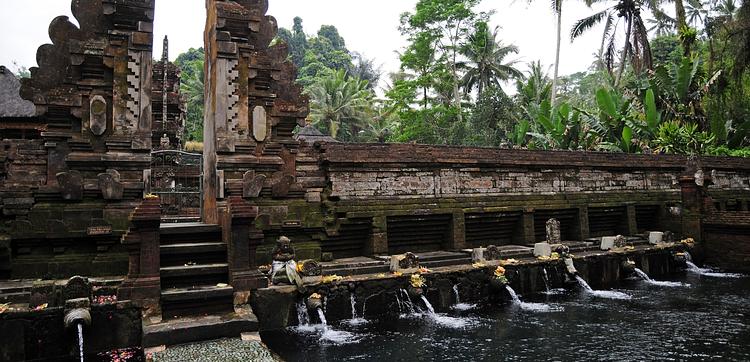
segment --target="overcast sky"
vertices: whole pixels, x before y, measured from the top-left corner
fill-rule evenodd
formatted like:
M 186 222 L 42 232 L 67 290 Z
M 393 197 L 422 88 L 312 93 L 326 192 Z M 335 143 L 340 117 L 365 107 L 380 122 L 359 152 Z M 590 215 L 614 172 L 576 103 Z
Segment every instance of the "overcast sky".
M 335 25 L 345 39 L 350 50 L 359 52 L 381 64 L 385 73 L 398 70 L 399 62 L 395 52 L 404 47 L 405 42 L 398 30 L 399 14 L 413 10 L 417 0 L 270 0 L 269 15 L 275 16 L 280 26 L 290 28 L 294 17 L 303 17 L 305 30 L 309 34 L 314 34 L 322 24 Z M 70 15 L 70 0 L 2 0 L 0 20 L 0 65 L 12 66 L 13 61 L 27 67 L 36 66 L 36 50 L 40 44 L 49 42 L 47 28 L 51 20 L 58 15 Z M 520 46 L 520 53 L 514 57 L 525 63 L 540 59 L 545 66 L 551 66 L 554 62 L 554 49 L 555 19 L 550 9 L 548 0 L 535 0 L 531 6 L 524 0 L 483 0 L 481 10 L 495 10 L 491 26 L 501 26 L 500 37 L 504 42 Z M 205 20 L 205 0 L 157 0 L 155 27 L 155 58 L 161 58 L 161 40 L 166 33 L 170 40 L 170 55 L 172 59 L 189 48 L 202 46 L 202 36 Z M 572 44 L 567 35 L 575 20 L 594 13 L 579 1 L 569 1 L 565 3 L 564 30 L 561 66 L 561 74 L 568 74 L 586 69 L 592 63 L 594 52 L 598 49 L 601 35 L 599 28 Z

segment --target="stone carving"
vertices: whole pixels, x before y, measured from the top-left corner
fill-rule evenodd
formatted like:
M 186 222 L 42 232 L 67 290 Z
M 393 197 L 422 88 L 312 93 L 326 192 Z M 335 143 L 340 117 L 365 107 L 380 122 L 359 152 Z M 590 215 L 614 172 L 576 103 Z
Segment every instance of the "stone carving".
M 122 200 L 124 192 L 124 187 L 120 180 L 120 174 L 115 170 L 107 170 L 107 172 L 102 174 L 98 174 L 98 184 L 103 196 L 105 200 Z
M 163 134 L 163 135 L 160 139 L 160 149 L 165 150 L 169 149 L 171 148 L 170 143 L 170 139 L 167 134 Z
M 323 271 L 322 265 L 318 262 L 314 260 L 306 260 L 300 262 L 301 266 L 300 268 L 301 270 L 300 274 L 306 277 L 315 276 L 321 276 Z
M 486 248 L 486 249 L 484 253 L 484 259 L 488 261 L 494 261 L 501 260 L 502 258 L 501 249 L 495 245 L 491 245 Z
M 281 173 L 278 173 L 273 176 L 272 181 L 272 196 L 275 198 L 282 198 L 287 196 L 289 192 L 291 187 L 294 183 L 294 176 Z
M 63 289 L 63 300 L 79 299 L 84 298 L 91 298 L 92 294 L 92 288 L 91 284 L 88 279 L 80 276 L 76 276 L 69 279 Z
M 260 142 L 265 141 L 267 134 L 267 115 L 264 107 L 260 106 L 256 106 L 253 111 L 253 135 L 256 140 Z
M 297 265 L 294 260 L 295 256 L 295 251 L 291 244 L 291 240 L 285 236 L 281 236 L 277 241 L 276 245 L 272 253 L 273 262 L 270 274 L 270 278 L 273 284 L 294 284 L 301 286 L 303 283 L 300 276 L 297 271 Z
M 614 248 L 623 248 L 627 246 L 628 246 L 628 238 L 622 235 L 617 235 L 614 240 Z
M 399 261 L 399 268 L 402 269 L 410 269 L 419 268 L 419 262 L 418 258 L 415 254 L 408 252 L 410 253 L 405 253 L 401 259 Z
M 266 176 L 261 174 L 262 175 L 256 175 L 255 171 L 249 171 L 244 174 L 243 179 L 243 198 L 257 198 L 260 194 L 262 190 L 266 180 Z
M 97 136 L 102 136 L 106 132 L 107 128 L 107 103 L 104 97 L 98 95 L 91 97 L 89 108 L 90 128 L 92 133 Z
M 69 201 L 77 201 L 83 199 L 83 178 L 80 172 L 76 171 L 70 171 L 68 172 L 63 172 L 56 175 L 57 180 L 63 199 Z
M 558 219 L 549 219 L 546 224 L 546 240 L 548 244 L 557 244 L 561 243 L 561 225 Z

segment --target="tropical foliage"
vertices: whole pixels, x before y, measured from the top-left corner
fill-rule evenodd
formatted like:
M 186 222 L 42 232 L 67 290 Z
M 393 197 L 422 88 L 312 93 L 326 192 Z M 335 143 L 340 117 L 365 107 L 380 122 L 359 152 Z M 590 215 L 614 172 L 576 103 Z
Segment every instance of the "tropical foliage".
M 593 30 L 602 36 L 592 54 L 589 70 L 568 75 L 557 75 L 555 64 L 548 68 L 539 61 L 522 64 L 518 62 L 521 45 L 504 43 L 502 24 L 491 24 L 492 12 L 478 11 L 480 0 L 418 0 L 413 11 L 402 14 L 399 29 L 407 44 L 399 53 L 401 69 L 382 78 L 377 62 L 349 49 L 343 35 L 333 26 L 323 26 L 315 33 L 307 36 L 301 18 L 295 18 L 293 29 L 280 29 L 277 41 L 288 44 L 290 58 L 299 68 L 298 80 L 311 98 L 310 122 L 323 132 L 344 142 L 410 142 L 538 149 L 560 149 L 639 153 L 705 154 L 748 157 L 750 149 L 750 0 L 583 0 L 585 4 L 597 9 L 568 29 L 573 40 Z M 188 98 L 188 128 L 198 141 L 202 112 L 202 50 L 192 50 L 177 59 L 183 70 L 183 92 Z M 558 25 L 562 24 L 564 1 L 551 1 Z M 559 38 L 562 29 L 549 36 Z

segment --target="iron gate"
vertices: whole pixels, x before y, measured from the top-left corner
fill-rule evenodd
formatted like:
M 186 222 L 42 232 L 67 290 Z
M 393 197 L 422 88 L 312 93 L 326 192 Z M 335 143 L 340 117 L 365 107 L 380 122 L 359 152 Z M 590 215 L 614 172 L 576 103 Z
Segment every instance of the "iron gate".
M 175 150 L 161 150 L 152 152 L 151 175 L 151 193 L 160 196 L 162 205 L 162 217 L 189 218 L 200 217 L 202 201 L 202 163 L 203 159 L 202 154 L 191 153 Z

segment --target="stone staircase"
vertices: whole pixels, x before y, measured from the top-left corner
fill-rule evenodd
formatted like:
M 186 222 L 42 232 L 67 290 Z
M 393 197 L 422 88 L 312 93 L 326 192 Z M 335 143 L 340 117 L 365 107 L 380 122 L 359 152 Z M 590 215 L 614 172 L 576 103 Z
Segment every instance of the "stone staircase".
M 209 225 L 197 223 L 186 223 L 170 225 L 164 224 L 161 228 L 161 266 L 160 270 L 162 290 L 161 296 L 162 314 L 165 319 L 228 312 L 233 311 L 233 288 L 228 283 L 227 245 L 222 241 L 221 228 L 217 225 Z
M 225 337 L 235 337 L 246 332 L 254 332 L 258 330 L 257 318 L 249 311 L 236 311 L 234 304 L 234 288 L 228 284 L 229 274 L 228 265 L 227 244 L 222 241 L 222 231 L 220 226 L 197 223 L 164 223 L 160 229 L 160 258 L 162 322 L 144 325 L 144 346 L 171 345 Z

